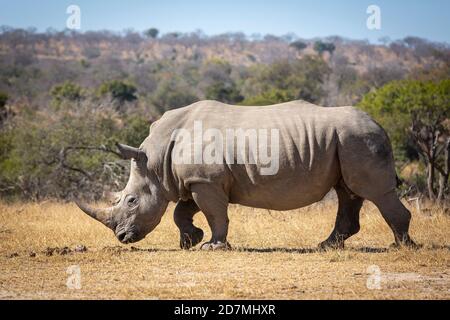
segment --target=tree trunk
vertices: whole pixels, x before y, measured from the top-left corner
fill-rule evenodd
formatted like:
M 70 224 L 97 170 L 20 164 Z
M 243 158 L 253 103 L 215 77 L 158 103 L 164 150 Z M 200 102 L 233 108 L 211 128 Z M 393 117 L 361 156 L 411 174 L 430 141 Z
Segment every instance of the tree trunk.
M 445 144 L 444 155 L 444 165 L 443 172 L 440 173 L 439 186 L 439 191 L 437 200 L 440 202 L 445 198 L 445 193 L 448 187 L 448 183 L 450 172 L 450 138 L 448 138 Z
M 427 171 L 428 175 L 427 178 L 427 185 L 429 197 L 430 200 L 434 200 L 436 198 L 433 186 L 434 182 L 434 175 L 435 177 L 434 170 L 434 165 L 429 159 L 427 166 Z

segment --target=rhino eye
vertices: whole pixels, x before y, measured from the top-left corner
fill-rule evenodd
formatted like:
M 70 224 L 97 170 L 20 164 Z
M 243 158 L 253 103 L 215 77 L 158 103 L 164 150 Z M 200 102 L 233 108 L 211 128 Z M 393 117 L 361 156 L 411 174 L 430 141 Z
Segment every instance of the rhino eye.
M 130 196 L 127 200 L 127 205 L 131 207 L 136 205 L 138 202 L 138 198 L 134 196 Z

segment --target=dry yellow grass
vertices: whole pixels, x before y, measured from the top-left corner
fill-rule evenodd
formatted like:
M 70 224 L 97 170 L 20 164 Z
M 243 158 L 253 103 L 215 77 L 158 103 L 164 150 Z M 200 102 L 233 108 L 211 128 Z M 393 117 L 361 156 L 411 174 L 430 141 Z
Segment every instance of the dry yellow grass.
M 227 252 L 203 252 L 199 250 L 182 251 L 178 247 L 178 231 L 172 220 L 172 206 L 157 229 L 144 240 L 134 245 L 120 245 L 111 232 L 79 211 L 74 205 L 48 202 L 37 204 L 0 204 L 0 299 L 180 299 L 236 299 L 450 299 L 450 217 L 438 211 L 430 215 L 423 215 L 413 211 L 411 233 L 414 239 L 425 246 L 420 250 L 399 249 L 387 249 L 394 238 L 374 206 L 367 202 L 361 213 L 361 232 L 347 241 L 345 250 L 318 252 L 311 251 L 319 242 L 327 237 L 333 226 L 336 208 L 335 203 L 323 203 L 291 212 L 271 212 L 237 206 L 230 207 L 230 226 L 229 239 L 235 250 Z M 81 272 L 81 289 L 70 289 L 66 286 L 67 268 L 72 265 L 79 265 Z M 73 252 L 63 255 L 56 252 L 49 257 L 44 253 L 47 247 L 73 247 L 80 244 L 85 245 L 89 250 L 83 253 Z M 377 265 L 381 272 L 380 289 L 367 289 L 370 265 Z M 210 231 L 202 214 L 198 214 L 194 222 L 205 231 L 205 239 L 209 239 Z M 36 256 L 29 256 L 34 251 Z

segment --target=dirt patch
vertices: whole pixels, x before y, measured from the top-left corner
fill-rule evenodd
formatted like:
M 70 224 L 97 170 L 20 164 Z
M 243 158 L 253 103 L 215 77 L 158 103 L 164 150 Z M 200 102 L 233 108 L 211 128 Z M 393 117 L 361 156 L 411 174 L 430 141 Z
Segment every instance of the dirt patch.
M 82 253 L 87 252 L 87 247 L 83 245 L 77 245 L 72 249 L 66 246 L 67 247 L 47 247 L 42 253 L 47 256 L 51 256 L 55 254 L 61 255 L 65 255 L 75 253 Z
M 87 247 L 83 245 L 77 245 L 76 247 L 70 248 L 66 246 L 64 247 L 48 247 L 41 251 L 40 252 L 39 254 L 42 255 L 49 257 L 55 255 L 62 255 L 60 256 L 76 253 L 83 253 L 87 252 Z M 27 256 L 31 258 L 34 258 L 38 256 L 37 252 L 33 250 L 25 252 L 22 255 Z M 14 252 L 6 255 L 9 258 L 15 258 L 21 256 L 18 252 Z
M 102 251 L 107 252 L 113 254 L 119 254 L 133 252 L 155 252 L 159 251 L 159 250 L 151 248 L 141 248 L 133 246 L 129 247 L 117 246 L 108 246 L 103 248 L 102 247 Z

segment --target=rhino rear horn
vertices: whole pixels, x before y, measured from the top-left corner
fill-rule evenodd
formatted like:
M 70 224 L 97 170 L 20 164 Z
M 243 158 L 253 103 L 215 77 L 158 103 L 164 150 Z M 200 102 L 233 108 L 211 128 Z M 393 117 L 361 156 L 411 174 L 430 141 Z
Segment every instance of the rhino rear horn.
M 132 159 L 139 160 L 141 157 L 142 159 L 144 154 L 145 155 L 144 151 L 143 151 L 140 149 L 122 144 L 118 143 L 116 143 L 117 148 L 118 148 L 121 155 L 123 159 L 128 160 Z

